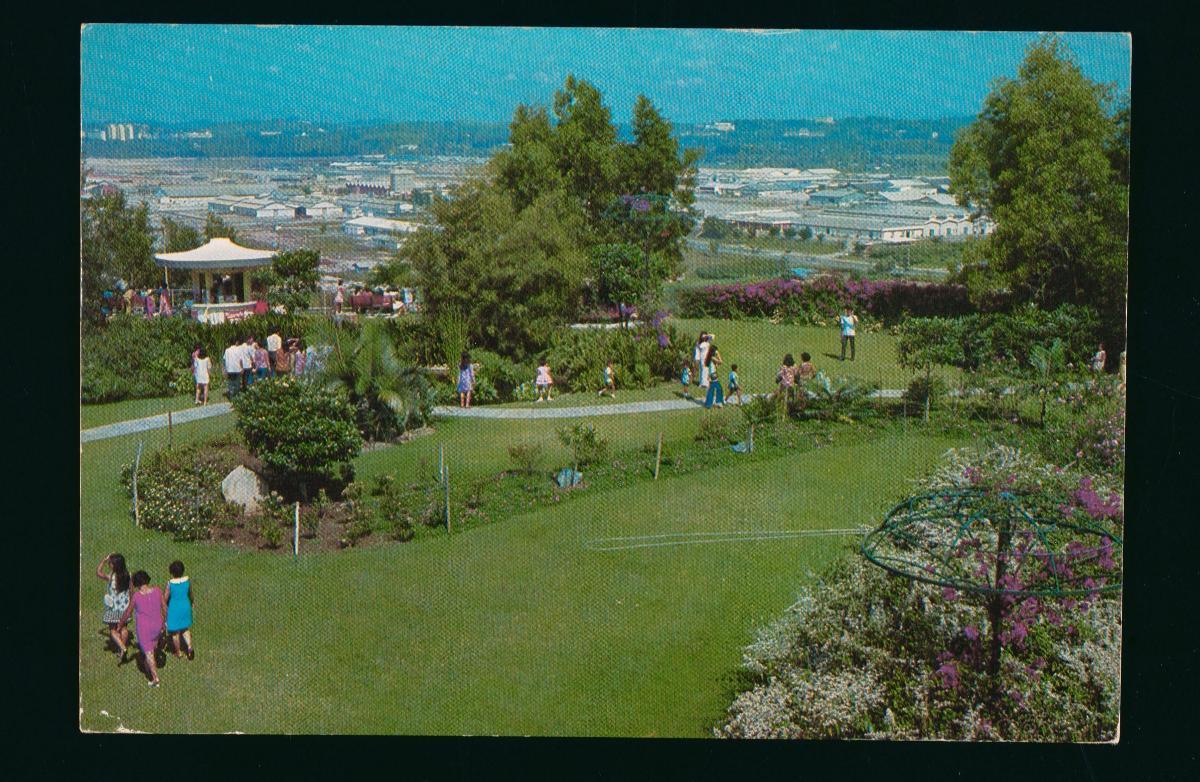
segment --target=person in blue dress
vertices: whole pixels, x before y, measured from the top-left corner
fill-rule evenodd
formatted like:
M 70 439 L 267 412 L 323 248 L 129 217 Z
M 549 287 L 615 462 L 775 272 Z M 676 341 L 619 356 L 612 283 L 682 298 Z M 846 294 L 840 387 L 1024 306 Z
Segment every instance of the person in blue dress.
M 465 350 L 461 356 L 457 387 L 457 391 L 459 395 L 460 407 L 469 408 L 475 382 L 475 374 L 470 359 L 469 353 Z
M 194 648 L 191 631 L 192 619 L 192 608 L 194 597 L 189 578 L 184 573 L 184 564 L 177 559 L 169 565 L 170 579 L 168 583 L 166 598 L 167 602 L 166 631 L 170 636 L 173 647 L 173 654 L 177 657 L 181 656 L 180 636 L 186 646 L 188 660 L 194 660 Z

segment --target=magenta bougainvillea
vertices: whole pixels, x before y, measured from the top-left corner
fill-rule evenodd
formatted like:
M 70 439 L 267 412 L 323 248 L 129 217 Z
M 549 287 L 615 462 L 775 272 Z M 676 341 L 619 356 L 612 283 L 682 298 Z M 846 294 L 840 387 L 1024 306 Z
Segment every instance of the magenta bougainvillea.
M 749 316 L 763 316 L 803 322 L 821 322 L 836 317 L 845 306 L 850 305 L 860 314 L 887 322 L 903 316 L 956 316 L 972 312 L 966 288 L 960 285 L 893 280 L 858 280 L 824 275 L 813 280 L 775 279 L 758 282 L 708 286 L 681 294 L 681 309 L 688 316 L 733 318 Z

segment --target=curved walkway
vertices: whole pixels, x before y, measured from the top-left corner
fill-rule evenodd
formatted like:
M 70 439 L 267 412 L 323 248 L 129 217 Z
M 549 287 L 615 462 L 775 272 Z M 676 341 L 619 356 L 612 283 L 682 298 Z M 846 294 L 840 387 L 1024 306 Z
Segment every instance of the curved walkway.
M 673 399 L 553 408 L 515 408 L 488 406 L 467 408 L 438 406 L 433 409 L 433 416 L 509 420 L 532 419 L 565 419 L 624 414 L 652 413 L 694 409 L 702 406 L 700 399 Z M 80 430 L 80 442 L 85 443 L 142 432 L 167 428 L 167 413 Z M 193 407 L 171 413 L 173 424 L 181 424 L 231 413 L 230 403 L 222 402 L 200 407 Z M 872 393 L 876 398 L 898 399 L 904 392 L 899 389 L 883 389 Z

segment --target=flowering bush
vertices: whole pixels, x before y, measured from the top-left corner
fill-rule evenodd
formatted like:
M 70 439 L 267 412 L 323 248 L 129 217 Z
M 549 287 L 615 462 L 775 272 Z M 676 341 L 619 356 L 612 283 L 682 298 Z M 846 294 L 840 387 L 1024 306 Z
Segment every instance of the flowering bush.
M 891 322 L 906 316 L 953 316 L 966 314 L 972 311 L 965 286 L 897 280 L 859 280 L 830 276 L 822 276 L 812 280 L 774 279 L 759 282 L 709 286 L 680 293 L 681 308 L 685 317 L 717 317 L 721 318 L 766 317 L 798 323 L 823 324 L 835 318 L 848 305 L 878 321 Z
M 235 458 L 218 448 L 197 444 L 170 450 L 165 449 L 155 452 L 140 464 L 138 474 L 138 513 L 142 527 L 170 533 L 178 540 L 195 540 L 209 538 L 211 526 L 237 515 L 225 503 L 220 486 L 222 479 L 238 463 Z M 125 466 L 121 479 L 132 497 L 133 463 Z
M 745 653 L 744 668 L 754 683 L 734 700 L 716 736 L 739 738 L 787 737 L 792 738 L 860 737 L 902 739 L 927 738 L 1044 741 L 1103 741 L 1114 737 L 1119 709 L 1120 600 L 1095 594 L 1082 598 L 1008 598 L 1003 632 L 998 636 L 1003 652 L 996 672 L 988 671 L 986 606 L 953 588 L 896 577 L 854 555 L 804 593 L 784 617 L 762 631 Z M 1041 512 L 1058 512 L 1058 517 L 1120 527 L 1121 496 L 1090 479 L 1044 464 L 1013 448 L 995 447 L 982 451 L 952 450 L 943 464 L 919 485 L 932 492 L 967 489 L 1013 492 L 1039 489 L 1061 505 Z M 1079 556 L 1065 565 L 1085 563 L 1116 570 L 1111 551 L 1085 552 L 1067 547 Z

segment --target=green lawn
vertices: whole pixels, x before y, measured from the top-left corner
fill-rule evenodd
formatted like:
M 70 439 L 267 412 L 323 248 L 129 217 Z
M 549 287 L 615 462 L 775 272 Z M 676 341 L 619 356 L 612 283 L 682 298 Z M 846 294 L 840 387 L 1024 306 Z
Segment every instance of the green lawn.
M 142 418 L 162 414 L 168 411 L 179 412 L 194 407 L 194 394 L 160 398 L 124 400 L 111 403 L 80 405 L 80 421 L 82 430 L 122 421 Z M 217 378 L 217 382 L 210 384 L 209 395 L 209 405 L 225 401 L 223 378 Z
M 712 332 L 725 363 L 723 381 L 731 364 L 737 363 L 744 388 L 751 392 L 761 392 L 773 389 L 775 376 L 786 353 L 791 352 L 798 363 L 802 351 L 809 352 L 817 369 L 833 377 L 846 376 L 882 383 L 884 388 L 905 388 L 913 375 L 899 366 L 896 347 L 897 338 L 885 332 L 869 333 L 860 328 L 856 342 L 857 353 L 855 361 L 840 362 L 840 338 L 838 329 L 833 324 L 827 327 L 777 324 L 762 320 L 671 319 L 672 323 L 693 341 L 703 329 Z M 953 375 L 946 373 L 948 381 Z
M 118 479 L 121 464 L 133 458 L 137 435 L 83 445 L 81 483 L 81 727 L 165 732 L 384 733 L 704 736 L 729 702 L 742 648 L 758 627 L 785 610 L 810 574 L 849 549 L 850 539 L 821 538 L 667 546 L 601 552 L 587 546 L 598 538 L 728 530 L 820 529 L 871 524 L 907 489 L 906 479 L 928 469 L 951 442 L 915 433 L 715 469 L 578 497 L 566 504 L 453 535 L 351 551 L 303 556 L 297 565 L 287 555 L 237 551 L 210 543 L 174 543 L 164 535 L 134 529 Z M 167 563 L 181 557 L 195 581 L 197 660 L 165 665 L 160 690 L 148 689 L 132 664 L 118 670 L 98 631 L 103 584 L 92 575 L 97 559 L 115 548 L 162 584 Z M 506 444 L 528 437 L 551 443 L 558 421 L 441 421 L 436 434 L 358 459 L 359 474 L 412 469 L 445 442 L 456 477 L 484 475 L 507 466 Z M 620 448 L 648 442 L 660 428 L 668 439 L 690 438 L 702 414 L 690 411 L 666 415 L 596 418 L 595 424 Z M 232 416 L 178 426 L 176 443 L 230 430 Z

